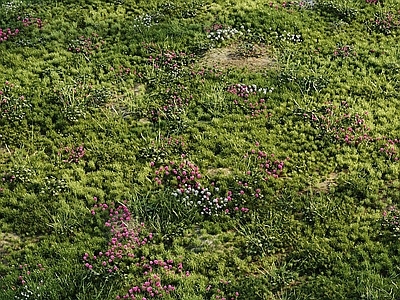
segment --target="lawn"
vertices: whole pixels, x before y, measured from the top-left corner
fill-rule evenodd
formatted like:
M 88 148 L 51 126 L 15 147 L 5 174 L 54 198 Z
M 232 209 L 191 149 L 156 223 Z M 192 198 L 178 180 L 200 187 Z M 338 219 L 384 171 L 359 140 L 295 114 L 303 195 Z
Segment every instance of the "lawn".
M 298 299 L 400 299 L 400 45 L 400 3 L 396 0 L 308 0 L 291 2 L 251 0 L 214 1 L 106 0 L 51 1 L 47 0 L 0 1 L 0 300 L 23 299 L 102 299 L 235 299 L 293 300 Z

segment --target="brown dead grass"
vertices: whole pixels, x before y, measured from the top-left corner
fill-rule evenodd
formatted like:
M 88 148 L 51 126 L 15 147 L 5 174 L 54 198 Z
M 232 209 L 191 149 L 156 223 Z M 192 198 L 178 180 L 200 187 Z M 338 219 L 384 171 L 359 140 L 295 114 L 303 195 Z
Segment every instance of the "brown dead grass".
M 146 90 L 146 86 L 144 84 L 136 83 L 133 86 L 127 89 L 123 93 L 119 92 L 114 94 L 108 101 L 105 106 L 108 110 L 121 115 L 125 116 L 130 114 L 129 103 L 133 101 L 133 99 L 139 99 L 145 94 Z M 146 123 L 145 121 L 140 123 Z
M 316 184 L 315 188 L 319 191 L 324 192 L 328 192 L 331 186 L 335 186 L 336 184 L 335 182 L 338 177 L 338 174 L 336 173 L 330 173 L 326 178 L 325 180 Z
M 19 249 L 21 245 L 21 238 L 18 236 L 14 234 L 10 233 L 1 233 L 0 231 L 0 263 L 5 264 L 8 262 L 4 258 L 13 251 Z
M 206 173 L 208 175 L 214 176 L 217 175 L 224 176 L 228 176 L 232 174 L 232 170 L 228 168 L 217 168 L 215 169 L 208 169 Z
M 237 44 L 233 44 L 223 48 L 215 48 L 208 51 L 200 62 L 202 64 L 208 67 L 213 67 L 215 66 L 223 69 L 232 68 L 248 69 L 250 71 L 259 71 L 266 68 L 272 68 L 276 66 L 276 59 L 271 55 L 271 50 L 264 46 L 257 46 L 257 57 L 248 57 L 241 55 L 239 47 Z

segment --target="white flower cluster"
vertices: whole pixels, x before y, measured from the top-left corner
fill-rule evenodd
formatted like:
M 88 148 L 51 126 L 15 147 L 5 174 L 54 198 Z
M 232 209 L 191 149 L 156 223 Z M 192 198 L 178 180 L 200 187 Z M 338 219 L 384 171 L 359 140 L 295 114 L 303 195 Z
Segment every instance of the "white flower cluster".
M 39 299 L 41 295 L 38 293 L 34 294 L 34 292 L 32 292 L 25 284 L 24 288 L 25 289 L 21 291 L 19 295 L 15 295 L 14 299 L 20 300 L 33 299 Z M 39 290 L 39 286 L 36 286 L 37 290 Z
M 214 31 L 208 33 L 207 38 L 208 38 L 214 41 L 221 42 L 225 40 L 228 40 L 238 35 L 243 35 L 243 32 L 240 31 L 234 28 L 226 27 L 228 28 L 223 29 L 221 28 Z
M 2 6 L 4 9 L 6 13 L 10 13 L 15 12 L 21 7 L 22 3 L 23 5 L 22 1 L 8 1 L 10 2 L 3 3 Z
M 246 86 L 248 93 L 260 93 L 265 95 L 267 92 L 271 93 L 275 90 L 274 89 L 273 87 L 268 88 L 268 87 L 263 88 L 261 87 L 257 87 L 257 85 L 253 84 L 252 85 Z
M 300 1 L 299 4 L 301 7 L 308 8 L 313 8 L 315 4 L 315 1 L 313 0 L 302 0 L 304 1 Z
M 271 88 L 265 87 L 259 87 L 258 88 L 256 84 L 249 85 L 239 83 L 228 87 L 228 91 L 233 93 L 241 97 L 247 97 L 252 94 L 254 95 L 258 93 L 266 95 L 267 93 L 271 93 L 274 91 L 274 87 L 269 87 Z
M 301 43 L 303 40 L 301 35 L 299 34 L 294 34 L 290 33 L 285 30 L 284 30 L 282 34 L 280 34 L 276 32 L 274 32 L 275 36 L 276 39 L 284 42 Z
M 197 207 L 200 211 L 202 215 L 213 215 L 217 216 L 218 214 L 223 212 L 229 202 L 228 198 L 224 197 L 217 197 L 213 196 L 211 192 L 208 188 L 204 188 L 199 184 L 195 187 L 185 184 L 183 188 L 179 188 L 170 195 L 176 197 L 178 201 L 189 207 Z M 218 193 L 219 188 L 215 186 L 214 191 Z
M 133 25 L 135 26 L 134 27 L 144 26 L 149 28 L 150 27 L 156 23 L 158 23 L 155 16 L 148 14 L 147 14 L 140 16 L 136 17 L 134 21 L 138 24 Z

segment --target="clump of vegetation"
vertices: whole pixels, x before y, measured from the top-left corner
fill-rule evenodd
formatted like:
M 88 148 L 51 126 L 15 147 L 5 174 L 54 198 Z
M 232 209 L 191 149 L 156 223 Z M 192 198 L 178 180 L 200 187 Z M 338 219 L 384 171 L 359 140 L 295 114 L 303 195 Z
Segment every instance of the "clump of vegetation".
M 6 81 L 3 87 L 0 91 L 0 115 L 1 119 L 13 122 L 17 121 L 21 121 L 25 116 L 28 110 L 30 109 L 31 105 L 26 99 L 24 95 L 18 95 L 15 90 L 16 86 L 12 83 Z
M 400 71 L 398 60 L 399 4 L 395 0 L 219 1 L 108 1 L 41 1 L 9 0 L 0 5 L 0 254 L 0 295 L 2 300 L 21 299 L 226 299 L 400 299 L 399 278 L 399 152 L 398 115 Z

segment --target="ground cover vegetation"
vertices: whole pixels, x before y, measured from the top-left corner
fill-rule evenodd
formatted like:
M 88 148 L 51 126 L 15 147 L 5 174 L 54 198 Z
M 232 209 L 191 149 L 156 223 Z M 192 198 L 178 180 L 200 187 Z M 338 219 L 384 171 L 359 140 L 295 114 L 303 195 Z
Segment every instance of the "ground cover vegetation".
M 400 299 L 400 183 L 399 179 L 400 123 L 400 6 L 397 0 L 211 1 L 206 0 L 176 1 L 90 0 L 83 1 L 11 0 L 0 3 L 0 299 L 272 299 Z

